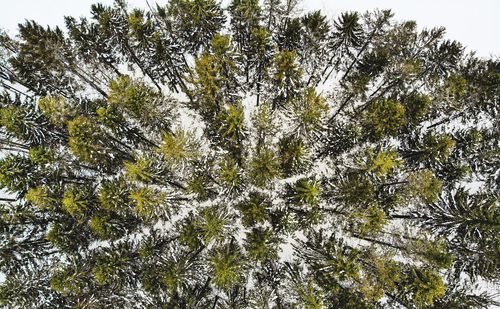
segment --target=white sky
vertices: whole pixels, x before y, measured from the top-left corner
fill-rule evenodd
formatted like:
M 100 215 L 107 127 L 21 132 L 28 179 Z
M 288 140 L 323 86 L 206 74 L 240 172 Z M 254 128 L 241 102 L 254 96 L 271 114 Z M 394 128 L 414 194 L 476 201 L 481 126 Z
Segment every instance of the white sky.
M 336 17 L 341 12 L 348 10 L 365 11 L 377 8 L 384 9 L 391 8 L 395 13 L 396 19 L 417 21 L 420 29 L 424 27 L 445 26 L 447 30 L 447 38 L 455 39 L 467 46 L 469 50 L 476 50 L 479 56 L 500 56 L 500 19 L 498 15 L 500 11 L 500 0 L 349 0 L 303 0 L 304 6 L 308 10 L 315 10 L 320 9 L 330 17 Z M 109 4 L 114 0 L 0 0 L 3 8 L 0 12 L 0 27 L 12 34 L 16 33 L 17 24 L 25 19 L 33 19 L 41 24 L 58 25 L 63 25 L 63 15 L 80 16 L 87 16 L 92 3 L 98 2 Z M 146 0 L 129 0 L 130 6 L 146 7 Z M 151 3 L 157 2 L 164 5 L 168 0 L 147 0 Z

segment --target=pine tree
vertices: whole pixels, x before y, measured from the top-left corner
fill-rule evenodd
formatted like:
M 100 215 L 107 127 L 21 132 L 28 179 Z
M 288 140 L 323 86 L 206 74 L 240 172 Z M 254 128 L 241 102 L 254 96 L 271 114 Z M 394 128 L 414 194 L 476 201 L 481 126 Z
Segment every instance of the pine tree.
M 444 28 L 419 30 L 414 21 L 394 21 L 392 11 L 346 12 L 331 21 L 321 12 L 299 12 L 298 0 L 232 0 L 227 7 L 215 0 L 173 0 L 164 5 L 130 9 L 125 0 L 116 0 L 112 5 L 92 4 L 89 18 L 65 17 L 65 29 L 45 27 L 29 20 L 20 25 L 16 38 L 0 31 L 0 306 L 12 308 L 483 308 L 496 305 L 495 296 L 476 288 L 481 282 L 498 289 L 499 243 L 499 61 L 467 54 L 459 42 L 446 40 Z

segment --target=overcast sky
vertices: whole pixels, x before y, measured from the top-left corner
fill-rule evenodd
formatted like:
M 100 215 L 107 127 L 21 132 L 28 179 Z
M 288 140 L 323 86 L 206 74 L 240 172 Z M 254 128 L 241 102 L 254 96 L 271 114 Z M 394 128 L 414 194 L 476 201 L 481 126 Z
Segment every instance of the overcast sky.
M 394 11 L 396 19 L 417 21 L 420 29 L 424 27 L 445 26 L 447 30 L 447 37 L 461 42 L 471 50 L 475 50 L 480 56 L 500 56 L 500 19 L 498 15 L 500 11 L 500 0 L 365 0 L 303 0 L 305 10 L 313 10 L 322 9 L 329 17 L 335 17 L 341 12 L 348 10 L 365 11 L 377 8 L 384 9 L 390 8 Z M 17 24 L 25 19 L 33 19 L 42 24 L 63 25 L 63 16 L 67 15 L 76 16 L 87 16 L 92 3 L 98 2 L 110 4 L 114 0 L 0 0 L 4 7 L 0 12 L 0 27 L 6 29 L 11 35 L 16 33 Z M 129 0 L 130 6 L 146 7 L 146 0 Z M 147 0 L 151 3 L 157 2 L 164 5 L 168 0 Z

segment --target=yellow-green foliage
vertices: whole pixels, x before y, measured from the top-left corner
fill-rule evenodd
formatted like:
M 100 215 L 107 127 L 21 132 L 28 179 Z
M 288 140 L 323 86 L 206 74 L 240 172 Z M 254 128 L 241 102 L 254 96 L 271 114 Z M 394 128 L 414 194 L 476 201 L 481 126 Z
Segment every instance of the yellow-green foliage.
M 321 187 L 319 182 L 315 180 L 309 180 L 305 178 L 298 180 L 295 184 L 292 189 L 291 196 L 291 200 L 296 203 L 302 203 L 309 206 L 314 206 L 318 204 L 320 195 L 322 191 Z
M 130 27 L 130 29 L 133 35 L 138 39 L 145 39 L 141 34 L 143 33 L 144 28 L 151 26 L 151 22 L 148 18 L 145 22 L 144 16 L 144 12 L 142 10 L 138 9 L 134 9 L 128 16 L 128 23 Z
M 31 161 L 37 164 L 41 165 L 48 164 L 54 161 L 55 160 L 55 156 L 52 150 L 44 147 L 42 146 L 38 146 L 40 147 L 36 147 L 30 148 L 29 153 L 29 157 Z
M 132 180 L 142 181 L 147 183 L 152 181 L 155 175 L 152 170 L 153 161 L 150 159 L 142 157 L 139 157 L 133 162 L 128 161 L 124 163 L 124 169 L 125 167 L 127 177 Z
M 368 172 L 372 173 L 379 177 L 385 177 L 392 173 L 397 171 L 403 164 L 403 160 L 401 159 L 396 151 L 390 149 L 386 150 L 378 150 L 376 151 L 372 148 L 368 148 L 365 153 L 366 157 L 365 163 L 362 163 L 363 168 Z
M 95 121 L 85 116 L 79 116 L 67 122 L 69 137 L 69 145 L 71 150 L 75 156 L 82 160 L 90 163 L 103 165 L 107 163 L 106 158 L 108 154 L 108 149 L 102 145 L 101 141 L 103 133 L 100 128 L 96 125 Z
M 105 126 L 116 132 L 120 130 L 120 124 L 126 121 L 122 113 L 113 105 L 109 105 L 105 107 L 100 107 L 96 109 L 97 121 Z
M 146 220 L 168 211 L 166 204 L 165 206 L 166 195 L 165 193 L 153 189 L 149 187 L 141 187 L 141 188 L 134 190 L 130 192 L 130 199 L 134 201 L 135 205 L 135 210 L 138 215 L 142 218 Z
M 18 137 L 22 137 L 25 133 L 23 129 L 24 128 L 24 124 L 22 120 L 27 112 L 21 107 L 19 106 L 9 106 L 5 107 L 0 107 L 0 127 L 4 127 L 7 131 L 13 134 Z
M 196 99 L 194 103 L 194 107 L 199 110 L 202 116 L 207 119 L 217 114 L 221 109 L 221 105 L 228 99 L 222 95 L 224 88 L 234 84 L 234 76 L 231 75 L 238 70 L 231 53 L 229 49 L 229 44 L 230 40 L 228 36 L 224 35 L 215 35 L 212 41 L 213 54 L 205 52 L 202 56 L 196 59 L 194 71 L 196 76 L 192 82 L 197 86 L 194 95 Z
M 377 139 L 381 138 L 387 135 L 394 136 L 396 135 L 400 127 L 404 125 L 406 121 L 405 116 L 406 115 L 405 108 L 401 103 L 393 100 L 378 100 L 370 104 L 363 115 L 363 123 L 366 129 L 373 134 L 373 136 Z
M 306 133 L 309 133 L 320 129 L 322 125 L 324 119 L 329 109 L 326 103 L 326 99 L 321 96 L 317 94 L 314 88 L 307 88 L 299 99 L 293 101 L 293 111 L 297 125 Z
M 446 80 L 444 87 L 445 93 L 447 95 L 454 98 L 458 98 L 466 94 L 468 85 L 467 80 L 463 77 L 457 74 L 451 74 Z M 456 107 L 454 106 L 450 106 L 451 108 Z
M 55 273 L 50 280 L 50 287 L 55 291 L 64 295 L 78 295 L 83 292 L 87 284 L 86 285 L 87 280 L 84 272 L 74 271 L 70 269 L 58 269 Z
M 220 126 L 219 130 L 222 136 L 234 142 L 241 140 L 243 138 L 244 130 L 244 114 L 243 107 L 239 104 L 230 104 L 227 109 L 223 110 L 224 111 L 217 116 L 219 116 Z
M 202 114 L 209 114 L 214 112 L 218 104 L 217 100 L 221 91 L 218 85 L 224 77 L 218 75 L 222 72 L 220 66 L 217 66 L 217 58 L 213 55 L 205 54 L 195 60 L 195 70 L 197 78 L 194 82 L 198 85 L 196 94 L 199 99 L 196 105 L 202 112 Z
M 454 256 L 449 252 L 447 242 L 442 239 L 438 239 L 433 241 L 429 240 L 420 240 L 416 242 L 413 248 L 418 255 L 427 263 L 439 269 L 446 269 L 450 268 L 454 261 Z
M 117 238 L 123 234 L 119 227 L 115 225 L 112 221 L 112 216 L 102 213 L 97 213 L 91 217 L 88 223 L 90 230 L 100 239 L 104 240 Z
M 184 264 L 183 260 L 176 262 L 170 262 L 166 265 L 165 270 L 161 271 L 160 277 L 161 282 L 164 283 L 167 289 L 170 293 L 175 294 L 181 287 L 183 283 L 189 280 L 189 274 L 187 271 L 185 263 Z
M 296 52 L 292 51 L 288 51 L 284 50 L 277 54 L 275 58 L 275 72 L 273 76 L 274 81 L 278 88 L 281 88 L 297 84 L 300 80 L 302 76 L 302 70 L 296 63 L 297 56 Z
M 251 52 L 250 54 L 259 60 L 264 61 L 267 51 L 271 48 L 270 43 L 270 35 L 269 31 L 267 31 L 265 27 L 257 26 L 252 29 L 250 36 L 250 41 L 249 43 Z M 262 69 L 267 70 L 267 67 Z
M 34 188 L 30 188 L 27 192 L 25 196 L 26 201 L 30 202 L 37 207 L 41 209 L 54 209 L 58 204 L 58 199 L 53 196 L 51 196 L 51 192 L 49 190 L 46 186 L 42 185 Z
M 425 203 L 432 203 L 436 201 L 442 189 L 442 182 L 429 170 L 423 170 L 417 172 L 411 173 L 407 178 L 409 183 L 407 188 L 410 196 L 421 200 Z
M 360 221 L 356 225 L 358 232 L 362 235 L 375 235 L 383 230 L 384 227 L 387 223 L 387 217 L 385 213 L 381 208 L 377 206 L 372 205 L 362 212 L 354 213 L 354 217 Z
M 57 126 L 62 126 L 66 123 L 68 119 L 75 115 L 75 110 L 70 105 L 64 97 L 46 96 L 39 99 L 38 106 L 42 112 L 49 120 L 53 124 Z
M 218 56 L 222 56 L 226 54 L 231 47 L 230 42 L 230 36 L 228 35 L 216 34 L 212 40 L 212 46 L 214 53 Z
M 198 228 L 200 235 L 206 245 L 213 240 L 218 241 L 222 241 L 227 232 L 227 229 L 230 223 L 229 219 L 223 210 L 218 209 L 220 206 L 216 207 L 212 207 L 203 209 L 194 225 Z
M 267 148 L 263 148 L 254 155 L 251 159 L 249 166 L 249 173 L 250 177 L 257 186 L 262 187 L 266 186 L 269 182 L 280 175 L 279 168 L 279 160 L 276 154 L 273 150 Z
M 312 280 L 308 280 L 306 285 L 301 282 L 301 284 L 296 286 L 295 291 L 299 299 L 297 308 L 312 309 L 324 309 L 323 300 L 323 295 L 322 291 L 315 287 Z
M 78 216 L 82 215 L 86 212 L 90 205 L 90 201 L 88 199 L 85 195 L 85 193 L 81 191 L 81 189 L 75 187 L 71 187 L 65 190 L 62 202 L 62 208 L 72 216 Z
M 100 285 L 112 284 L 115 286 L 119 286 L 121 283 L 121 279 L 119 275 L 120 268 L 124 267 L 128 261 L 127 257 L 121 256 L 101 256 L 97 257 L 95 265 L 92 269 L 95 281 Z
M 105 266 L 107 265 L 99 265 L 95 267 L 94 267 L 93 271 L 94 277 L 96 281 L 99 285 L 104 285 L 110 281 L 111 279 L 112 274 L 112 270 L 108 267 Z
M 254 127 L 255 133 L 256 131 L 258 137 L 262 139 L 266 137 L 271 136 L 277 132 L 276 122 L 275 118 L 272 113 L 272 110 L 270 104 L 265 103 L 260 105 L 256 111 L 252 116 L 252 122 Z
M 227 156 L 220 161 L 219 167 L 220 167 L 218 175 L 219 175 L 219 179 L 222 185 L 229 190 L 238 189 L 241 185 L 243 180 L 242 169 L 237 164 L 235 160 L 229 156 Z
M 430 270 L 421 270 L 413 268 L 411 272 L 410 278 L 410 282 L 405 288 L 411 293 L 411 297 L 413 301 L 419 308 L 423 308 L 427 307 L 431 305 L 438 299 L 444 296 L 446 292 L 446 286 L 443 282 L 442 278 L 437 274 Z
M 424 155 L 425 154 L 427 158 L 438 161 L 443 162 L 447 161 L 448 158 L 451 154 L 454 149 L 456 144 L 455 140 L 451 137 L 447 135 L 438 135 L 431 133 L 427 133 L 424 139 L 425 145 Z
M 384 293 L 393 293 L 397 286 L 401 280 L 401 266 L 396 262 L 392 260 L 392 256 L 386 255 L 378 256 L 372 252 L 367 252 L 370 253 L 368 257 L 372 266 L 369 272 L 364 273 L 364 277 L 359 286 L 361 292 L 368 300 L 378 300 L 384 296 Z
M 110 82 L 108 101 L 111 105 L 115 105 L 123 108 L 132 115 L 136 119 L 145 121 L 150 120 L 159 115 L 157 110 L 155 110 L 159 102 L 161 95 L 155 92 L 152 88 L 141 82 L 134 80 L 128 76 L 123 75 Z
M 171 164 L 177 164 L 181 163 L 197 158 L 199 155 L 199 148 L 200 146 L 192 132 L 187 132 L 183 130 L 179 129 L 173 133 L 165 133 L 163 136 L 163 141 L 160 147 L 160 151 L 165 158 L 165 160 Z
M 242 263 L 243 260 L 241 255 L 232 245 L 228 245 L 216 249 L 210 258 L 209 261 L 210 268 L 213 275 L 214 284 L 220 288 L 224 289 L 228 289 L 242 281 L 243 277 L 242 272 L 243 272 Z

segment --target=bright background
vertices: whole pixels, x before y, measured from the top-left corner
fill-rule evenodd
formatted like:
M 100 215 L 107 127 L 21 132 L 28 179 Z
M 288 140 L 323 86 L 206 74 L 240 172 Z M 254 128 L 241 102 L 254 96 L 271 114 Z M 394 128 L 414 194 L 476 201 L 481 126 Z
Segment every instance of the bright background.
M 321 9 L 328 17 L 336 17 L 342 12 L 348 10 L 363 11 L 377 9 L 392 9 L 396 19 L 405 20 L 415 20 L 421 29 L 425 27 L 443 26 L 447 28 L 447 37 L 461 42 L 470 50 L 475 50 L 479 56 L 500 56 L 500 19 L 498 15 L 500 11 L 500 0 L 348 0 L 303 0 L 303 7 L 307 10 L 314 10 Z M 12 34 L 16 33 L 17 24 L 25 19 L 33 19 L 41 24 L 56 25 L 63 25 L 63 15 L 80 16 L 87 16 L 92 3 L 98 2 L 109 4 L 114 0 L 0 0 L 2 7 L 0 14 L 0 27 Z M 146 1 L 152 4 L 156 3 L 165 4 L 167 0 L 129 0 L 130 6 L 141 7 L 147 7 Z M 230 0 L 223 0 L 224 4 Z

